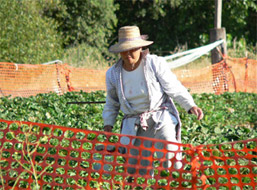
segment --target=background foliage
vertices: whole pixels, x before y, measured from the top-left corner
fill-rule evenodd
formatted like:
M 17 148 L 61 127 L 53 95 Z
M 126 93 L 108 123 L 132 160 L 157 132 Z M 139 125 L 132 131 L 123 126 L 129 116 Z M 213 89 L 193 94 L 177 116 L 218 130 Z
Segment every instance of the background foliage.
M 63 60 L 65 62 L 74 61 L 76 66 L 81 65 L 97 65 L 101 64 L 109 67 L 118 56 L 108 53 L 108 47 L 117 41 L 117 33 L 120 26 L 127 25 L 138 25 L 143 34 L 148 34 L 150 39 L 155 42 L 151 47 L 151 51 L 159 55 L 166 55 L 179 50 L 183 50 L 197 47 L 209 43 L 209 35 L 210 29 L 214 27 L 214 0 L 162 0 L 84 0 L 33 0 L 16 0 L 10 1 L 4 0 L 0 0 L 0 17 L 1 21 L 0 44 L 0 61 L 4 61 L 20 63 L 30 63 L 37 64 L 57 59 Z M 222 20 L 222 26 L 226 28 L 229 42 L 227 47 L 239 50 L 244 53 L 232 55 L 245 56 L 245 51 L 256 53 L 257 4 L 255 0 L 229 0 L 223 1 Z
M 137 1 L 129 1 L 115 0 L 121 6 L 116 12 L 118 19 L 118 27 L 125 25 L 137 25 L 141 28 L 142 32 L 149 35 L 150 39 L 154 40 L 155 42 L 151 48 L 154 51 L 158 51 L 158 54 L 166 54 L 177 46 L 186 44 L 188 48 L 194 48 L 204 44 L 209 43 L 209 37 L 210 29 L 214 28 L 214 19 L 215 5 L 214 0 L 201 0 L 197 1 L 193 0 L 178 0 L 160 1 L 156 0 L 150 1 L 143 0 Z M 239 39 L 243 37 L 246 41 L 247 44 L 256 45 L 257 4 L 255 0 L 245 0 L 241 1 L 233 0 L 222 1 L 222 26 L 226 28 L 226 32 L 235 38 Z M 129 17 L 126 15 L 133 15 Z
M 69 1 L 71 0 L 58 0 L 56 1 L 49 1 L 45 4 L 44 11 L 44 15 L 48 17 L 53 18 L 60 23 L 58 30 L 63 33 L 63 37 L 65 37 L 65 46 L 70 46 L 85 43 L 93 47 L 99 48 L 103 51 L 107 46 L 107 39 L 111 36 L 113 29 L 117 22 L 116 16 L 114 12 L 118 7 L 114 5 L 113 0 L 106 0 L 102 1 L 88 0 L 84 1 L 78 0 Z
M 190 115 L 178 105 L 177 105 L 182 122 L 182 143 L 189 143 L 194 145 L 205 144 L 217 144 L 225 142 L 255 138 L 257 138 L 257 101 L 256 103 L 257 94 L 245 93 L 226 93 L 221 95 L 205 94 L 193 95 L 193 97 L 198 106 L 202 108 L 205 115 L 204 119 L 200 121 L 197 121 L 194 115 Z M 102 113 L 104 104 L 82 104 L 78 105 L 74 104 L 67 104 L 67 102 L 80 101 L 104 101 L 106 94 L 102 91 L 92 93 L 78 92 L 69 92 L 60 96 L 54 93 L 46 94 L 40 94 L 36 96 L 25 98 L 18 97 L 14 98 L 4 97 L 0 98 L 0 118 L 8 120 L 28 121 L 49 124 L 61 125 L 64 126 L 90 130 L 103 130 L 103 126 Z M 120 129 L 122 114 L 120 113 L 114 127 L 113 132 L 120 133 Z
M 62 36 L 57 31 L 57 23 L 54 19 L 48 18 L 43 18 L 41 13 L 41 7 L 39 2 L 31 0 L 21 1 L 15 1 L 0 0 L 0 29 L 0 61 L 20 63 L 31 63 L 29 64 L 41 63 L 60 58 L 62 54 Z

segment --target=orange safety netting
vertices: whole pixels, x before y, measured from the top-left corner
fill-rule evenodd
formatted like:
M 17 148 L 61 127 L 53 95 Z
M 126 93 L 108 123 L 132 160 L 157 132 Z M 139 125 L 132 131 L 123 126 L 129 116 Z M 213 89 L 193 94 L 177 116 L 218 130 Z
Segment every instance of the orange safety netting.
M 10 95 L 14 97 L 19 96 L 25 97 L 42 93 L 55 92 L 59 94 L 62 94 L 69 91 L 79 91 L 81 90 L 87 92 L 106 89 L 105 84 L 105 74 L 108 69 L 98 70 L 71 67 L 66 64 L 42 65 L 16 64 L 0 62 L 0 96 L 5 96 Z M 174 71 L 179 80 L 188 88 L 189 88 L 191 93 L 213 93 L 220 94 L 224 92 L 246 92 L 257 93 L 257 80 L 256 75 L 257 61 L 245 58 L 238 59 L 226 58 L 219 63 L 201 69 L 193 70 L 178 70 Z
M 189 144 L 180 144 L 154 139 L 116 134 L 104 132 L 84 130 L 59 126 L 27 122 L 0 120 L 0 145 L 1 149 L 0 160 L 0 189 L 31 189 L 38 184 L 41 189 L 128 189 L 136 188 L 141 189 L 195 189 L 199 190 L 208 189 L 246 189 L 257 190 L 257 139 L 253 139 L 215 145 L 207 145 L 193 146 Z M 135 147 L 132 143 L 135 137 L 140 143 Z M 129 140 L 127 144 L 121 143 L 122 138 Z M 167 162 L 167 154 L 169 164 L 164 167 Z M 168 149 L 171 145 L 173 150 Z
M 199 69 L 183 70 L 178 70 L 174 72 L 180 81 L 188 88 L 189 88 L 192 93 L 211 93 L 220 94 L 226 92 L 244 92 L 257 93 L 257 61 L 245 58 L 230 58 L 228 57 L 219 63 L 203 68 Z

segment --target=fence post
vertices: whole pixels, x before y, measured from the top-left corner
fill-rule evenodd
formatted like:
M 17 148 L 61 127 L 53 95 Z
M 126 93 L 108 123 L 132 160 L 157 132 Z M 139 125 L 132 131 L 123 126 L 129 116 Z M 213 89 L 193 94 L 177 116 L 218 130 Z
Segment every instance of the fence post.
M 220 62 L 222 59 L 222 55 L 226 55 L 227 54 L 226 41 L 226 32 L 225 28 L 221 27 L 222 17 L 221 18 L 222 12 L 222 0 L 215 0 L 215 15 L 214 24 L 214 28 L 210 30 L 210 41 L 211 43 L 222 39 L 224 40 L 223 44 L 219 46 L 211 51 L 212 64 L 214 64 Z M 220 51 L 216 49 L 220 48 Z

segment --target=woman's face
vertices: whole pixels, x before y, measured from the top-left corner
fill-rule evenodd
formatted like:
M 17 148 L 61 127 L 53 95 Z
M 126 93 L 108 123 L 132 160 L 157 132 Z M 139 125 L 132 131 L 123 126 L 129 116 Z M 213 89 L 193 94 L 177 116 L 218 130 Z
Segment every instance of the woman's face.
M 137 49 L 128 50 L 130 51 L 121 52 L 120 54 L 123 61 L 127 66 L 136 64 L 139 61 L 141 53 L 142 48 L 135 48 Z

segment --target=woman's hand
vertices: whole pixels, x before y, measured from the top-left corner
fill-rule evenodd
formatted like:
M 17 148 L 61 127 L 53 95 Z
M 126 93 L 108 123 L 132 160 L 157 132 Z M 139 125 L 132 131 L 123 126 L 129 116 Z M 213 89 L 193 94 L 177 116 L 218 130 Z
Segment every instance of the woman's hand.
M 196 106 L 192 107 L 189 111 L 191 111 L 189 112 L 197 116 L 197 120 L 201 120 L 204 116 L 202 109 Z
M 109 125 L 105 125 L 107 126 L 104 126 L 104 131 L 107 132 L 112 132 L 112 130 L 113 126 Z

